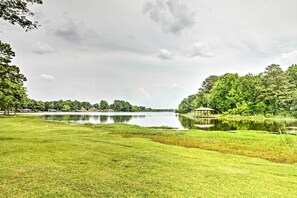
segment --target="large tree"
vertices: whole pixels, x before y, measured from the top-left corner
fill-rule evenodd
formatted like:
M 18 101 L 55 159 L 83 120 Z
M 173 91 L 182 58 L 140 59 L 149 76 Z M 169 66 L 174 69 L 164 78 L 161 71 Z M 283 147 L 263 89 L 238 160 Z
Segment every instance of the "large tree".
M 0 107 L 4 109 L 4 112 L 9 114 L 10 109 L 12 108 L 16 111 L 17 109 L 24 100 L 26 96 L 26 91 L 23 85 L 24 81 L 26 81 L 26 79 L 24 75 L 20 73 L 20 69 L 16 66 L 14 65 L 10 65 L 12 59 L 14 55 L 14 53 L 11 48 L 9 44 L 5 44 L 0 41 Z
M 107 101 L 103 100 L 100 101 L 99 109 L 102 111 L 109 109 L 109 105 Z
M 290 83 L 295 86 L 296 89 L 297 87 L 297 64 L 293 64 L 295 65 L 292 65 L 288 68 L 287 73 L 288 78 Z
M 0 40 L 0 108 L 3 108 L 5 113 L 10 111 L 11 108 L 14 108 L 15 112 L 19 106 L 23 103 L 26 97 L 26 91 L 23 84 L 26 79 L 24 75 L 20 73 L 20 69 L 16 66 L 10 64 L 12 59 L 15 55 L 10 45 L 5 43 Z M 42 0 L 0 0 L 0 19 L 8 22 L 14 25 L 17 24 L 26 30 L 26 31 L 37 28 L 37 22 L 29 18 L 35 14 L 29 10 L 28 6 L 34 4 L 42 4 Z
M 264 102 L 267 106 L 268 107 L 267 112 L 268 113 L 275 115 L 289 110 L 289 106 L 288 104 L 290 103 L 293 90 L 288 78 L 286 74 L 281 68 L 279 65 L 271 64 L 273 65 L 268 66 L 265 71 L 261 76 L 262 83 L 261 92 L 259 99 Z

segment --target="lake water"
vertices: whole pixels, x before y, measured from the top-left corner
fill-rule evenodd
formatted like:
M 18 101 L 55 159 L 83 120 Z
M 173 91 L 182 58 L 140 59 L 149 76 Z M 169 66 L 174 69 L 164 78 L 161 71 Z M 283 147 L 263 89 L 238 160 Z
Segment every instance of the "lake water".
M 96 112 L 92 113 L 86 112 L 87 113 L 81 112 L 83 113 L 45 113 L 44 116 L 46 120 L 51 121 L 66 121 L 72 123 L 77 123 L 81 124 L 86 123 L 100 124 L 102 123 L 106 124 L 117 123 L 123 123 L 142 126 L 149 127 L 157 127 L 166 126 L 178 129 L 185 129 L 179 120 L 178 115 L 172 112 L 114 112 Z
M 76 123 L 80 124 L 87 123 L 99 124 L 103 123 L 107 124 L 116 123 L 123 123 L 142 126 L 149 127 L 159 127 L 163 126 L 175 128 L 180 130 L 189 129 L 216 130 L 223 131 L 246 130 L 253 130 L 266 131 L 276 133 L 283 132 L 289 128 L 293 128 L 297 127 L 297 122 L 290 122 L 262 121 L 257 122 L 244 120 L 245 121 L 228 121 L 213 119 L 201 119 L 197 121 L 192 120 L 178 115 L 178 114 L 171 112 L 135 112 L 131 113 L 115 112 L 93 112 L 95 113 L 85 112 L 75 113 L 71 112 L 67 113 L 62 113 L 58 112 L 56 113 L 42 113 L 45 119 L 49 121 L 64 121 L 72 123 Z

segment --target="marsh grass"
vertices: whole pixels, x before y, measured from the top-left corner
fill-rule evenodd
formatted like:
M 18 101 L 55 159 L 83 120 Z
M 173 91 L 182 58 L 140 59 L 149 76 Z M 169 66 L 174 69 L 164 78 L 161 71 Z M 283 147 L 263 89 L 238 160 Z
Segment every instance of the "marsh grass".
M 181 146 L 189 148 L 197 148 L 206 150 L 217 151 L 222 153 L 242 155 L 252 157 L 257 157 L 275 162 L 284 163 L 297 163 L 297 137 L 295 136 L 285 134 L 279 135 L 256 131 L 251 132 L 245 131 L 239 131 L 230 133 L 217 131 L 205 131 L 194 130 L 190 131 L 178 132 L 170 132 L 160 132 L 156 131 L 152 132 L 132 132 L 127 131 L 123 133 L 123 137 L 135 137 L 148 138 L 154 141 L 166 144 Z

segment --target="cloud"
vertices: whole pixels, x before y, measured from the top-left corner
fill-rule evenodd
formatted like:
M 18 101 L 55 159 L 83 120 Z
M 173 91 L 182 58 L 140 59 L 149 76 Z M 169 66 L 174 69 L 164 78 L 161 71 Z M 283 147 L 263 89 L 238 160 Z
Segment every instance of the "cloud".
M 297 62 L 297 50 L 293 50 L 293 51 L 285 53 L 282 53 L 281 56 L 276 59 L 275 60 L 274 62 L 281 65 L 285 65 L 287 66 L 292 64 L 296 64 Z
M 151 98 L 151 95 L 150 94 L 146 89 L 141 87 L 141 88 L 138 89 L 137 92 L 140 97 L 149 98 Z
M 160 52 L 158 56 L 160 59 L 167 60 L 173 59 L 173 54 L 169 51 L 166 49 L 160 49 Z
M 212 50 L 207 43 L 200 42 L 196 42 L 196 44 L 195 42 L 192 48 L 192 54 L 191 52 L 190 56 L 195 57 L 195 56 L 204 57 L 213 57 L 214 55 L 213 51 Z
M 169 0 L 165 2 L 164 0 L 157 0 L 155 4 L 151 2 L 149 2 L 145 3 L 143 10 L 143 14 L 147 14 L 150 16 L 151 20 L 159 24 L 162 28 L 164 32 L 168 32 L 176 34 L 180 34 L 183 30 L 192 27 L 195 23 L 195 12 L 189 10 L 186 4 L 180 4 L 178 0 Z
M 55 77 L 48 74 L 41 74 L 40 77 L 42 80 L 47 81 L 55 81 Z
M 59 37 L 70 42 L 75 43 L 80 43 L 84 41 L 86 41 L 90 39 L 96 38 L 97 35 L 95 31 L 94 31 L 90 28 L 86 27 L 86 26 L 84 23 L 69 19 L 66 19 L 66 22 L 54 31 L 54 34 Z
M 38 42 L 34 44 L 33 47 L 33 51 L 31 52 L 38 54 L 45 54 L 50 53 L 54 51 L 52 47 L 49 44 L 45 43 Z
M 168 89 L 169 88 L 174 89 L 179 88 L 179 85 L 176 83 L 169 84 L 167 83 L 161 83 L 159 84 L 154 84 L 153 86 L 154 88 L 163 89 Z

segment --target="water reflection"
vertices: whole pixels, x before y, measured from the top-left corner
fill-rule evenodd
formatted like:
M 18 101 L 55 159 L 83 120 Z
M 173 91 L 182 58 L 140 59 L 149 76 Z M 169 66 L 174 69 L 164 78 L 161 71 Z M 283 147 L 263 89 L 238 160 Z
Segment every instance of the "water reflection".
M 100 115 L 45 115 L 44 118 L 49 121 L 64 121 L 74 123 L 88 123 L 86 122 L 95 123 L 128 123 L 132 118 L 132 116 L 126 115 L 119 116 L 119 115 L 114 116 Z M 146 116 L 133 116 L 135 117 L 139 117 L 139 118 L 143 117 L 144 118 Z
M 64 121 L 72 123 L 86 123 L 88 122 L 96 124 L 105 123 L 124 123 L 142 126 L 146 126 L 151 127 L 155 126 L 159 127 L 163 126 L 170 127 L 178 129 L 200 129 L 210 131 L 223 131 L 246 130 L 251 130 L 266 131 L 274 133 L 280 133 L 289 131 L 296 135 L 297 127 L 297 122 L 278 122 L 270 120 L 262 121 L 251 121 L 247 120 L 235 121 L 230 121 L 214 119 L 201 119 L 194 121 L 190 119 L 180 116 L 178 116 L 174 113 L 149 113 L 102 113 L 84 114 L 86 113 L 78 114 L 69 114 L 57 113 L 48 115 L 44 115 L 44 119 L 51 121 Z
M 179 120 L 184 128 L 193 129 L 200 129 L 213 131 L 216 130 L 222 131 L 239 130 L 256 130 L 260 131 L 277 132 L 281 132 L 280 133 L 285 131 L 287 127 L 292 127 L 297 126 L 297 122 L 278 122 L 270 120 L 260 121 L 243 120 L 237 121 L 230 121 L 214 119 L 201 119 L 194 121 L 190 119 L 180 116 L 179 115 Z

